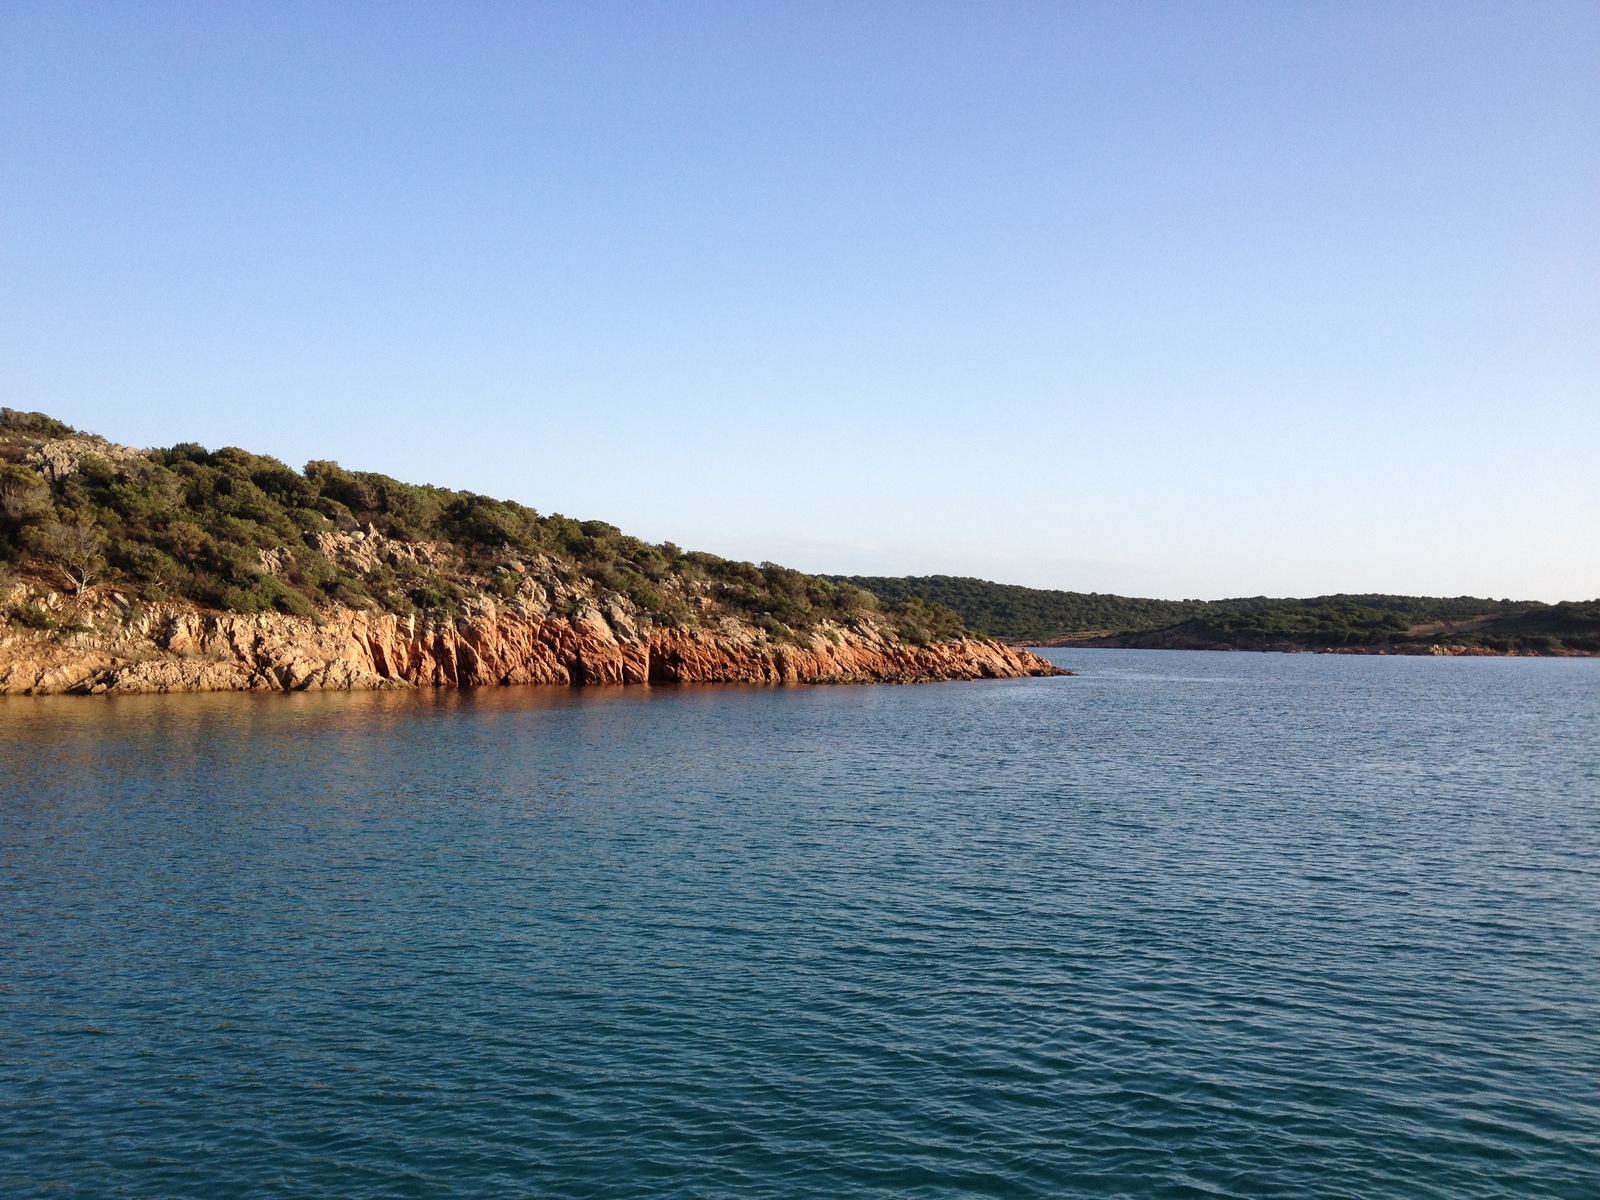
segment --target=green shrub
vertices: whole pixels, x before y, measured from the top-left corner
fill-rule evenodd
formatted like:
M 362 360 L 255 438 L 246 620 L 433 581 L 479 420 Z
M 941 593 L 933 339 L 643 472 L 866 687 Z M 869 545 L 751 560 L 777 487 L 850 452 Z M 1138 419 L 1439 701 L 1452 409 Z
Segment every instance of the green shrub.
M 639 609 L 654 614 L 662 611 L 663 605 L 660 594 L 650 585 L 641 583 L 630 589 L 629 594 L 630 598 Z
M 305 617 L 316 617 L 316 608 L 303 593 L 286 587 L 273 601 L 275 607 L 280 611 L 290 615 Z
M 791 630 L 769 614 L 761 613 L 756 616 L 752 622 L 754 626 L 774 638 L 783 639 L 792 636 Z
M 962 637 L 966 631 L 959 615 L 944 605 L 928 602 L 915 598 L 906 598 L 892 606 L 888 611 L 902 640 L 922 647 L 936 641 Z
M 73 427 L 39 412 L 23 412 L 0 406 L 0 430 L 31 435 L 41 439 L 57 439 L 71 437 L 77 432 Z
M 507 600 L 515 598 L 522 584 L 522 575 L 512 570 L 502 569 L 495 572 L 490 581 L 491 590 L 498 595 Z
M 49 612 L 38 604 L 30 602 L 11 607 L 11 619 L 27 627 L 40 630 L 48 630 L 56 628 L 57 622 Z
M 421 587 L 413 590 L 409 593 L 409 598 L 418 608 L 426 611 L 431 610 L 445 610 L 452 606 L 451 597 L 441 590 L 430 587 Z

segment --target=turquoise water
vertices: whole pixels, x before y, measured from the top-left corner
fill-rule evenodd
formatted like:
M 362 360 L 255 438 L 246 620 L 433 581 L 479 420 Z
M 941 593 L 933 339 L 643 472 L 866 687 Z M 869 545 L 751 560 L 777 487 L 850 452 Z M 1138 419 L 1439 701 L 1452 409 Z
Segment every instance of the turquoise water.
M 513 688 L 460 694 L 16 699 L 0 703 L 0 1191 L 9 1196 L 293 1197 L 716 1196 L 1600 1196 L 1600 660 L 1483 660 L 1081 651 L 1052 653 L 1080 677 L 928 686 L 579 692 Z

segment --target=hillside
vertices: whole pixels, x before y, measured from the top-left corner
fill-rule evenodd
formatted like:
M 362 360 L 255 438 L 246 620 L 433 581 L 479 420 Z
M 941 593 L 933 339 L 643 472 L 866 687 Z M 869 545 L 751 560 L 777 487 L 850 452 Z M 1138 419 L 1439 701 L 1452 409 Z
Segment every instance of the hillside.
M 1256 597 L 1206 601 L 1174 601 L 1030 588 L 948 576 L 906 577 L 832 576 L 834 582 L 867 590 L 889 603 L 920 599 L 950 607 L 975 632 L 1027 644 L 1111 645 L 1152 648 L 1283 649 L 1428 652 L 1436 649 L 1508 653 L 1600 653 L 1600 601 L 1554 604 L 1465 597 L 1441 598 L 1368 594 L 1324 596 L 1304 599 Z
M 89 671 L 70 686 L 94 689 L 87 680 L 211 680 L 218 686 L 275 686 L 288 679 L 436 682 L 561 682 L 653 680 L 901 680 L 1056 672 L 1039 657 L 972 637 L 952 610 L 912 597 L 884 603 L 859 588 L 767 563 L 756 565 L 633 538 L 603 521 L 582 521 L 469 492 L 417 485 L 319 460 L 298 471 L 269 456 L 191 444 L 141 451 L 82 433 L 46 415 L 0 410 L 0 630 L 12 664 L 0 690 L 38 690 L 50 672 Z M 203 653 L 238 667 L 207 676 L 195 656 Z M 193 651 L 185 663 L 174 661 L 173 638 Z
M 533 562 L 541 562 L 568 588 L 594 587 L 624 596 L 652 621 L 674 627 L 736 614 L 781 641 L 827 621 L 848 622 L 879 606 L 858 588 L 766 563 L 759 566 L 639 540 L 600 520 L 581 521 L 468 492 L 404 483 L 381 474 L 344 470 L 336 462 L 314 461 L 298 472 L 273 458 L 233 448 L 210 451 L 194 443 L 141 452 L 83 435 L 51 417 L 0 410 L 0 560 L 71 592 L 88 583 L 108 584 L 139 600 L 186 599 L 202 606 L 246 614 L 270 610 L 305 616 L 334 605 L 402 614 L 463 615 L 482 596 L 514 598 Z M 911 598 L 883 610 L 908 640 L 922 643 L 966 632 L 953 614 Z M 90 573 L 82 579 L 68 560 L 75 556 Z

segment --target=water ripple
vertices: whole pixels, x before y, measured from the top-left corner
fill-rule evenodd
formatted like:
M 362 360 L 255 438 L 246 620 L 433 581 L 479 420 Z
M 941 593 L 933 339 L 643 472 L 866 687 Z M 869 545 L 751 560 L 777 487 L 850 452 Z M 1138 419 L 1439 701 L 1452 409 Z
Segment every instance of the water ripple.
M 402 696 L 199 696 L 0 701 L 0 1189 L 15 1196 L 1160 1196 L 1597 1196 L 1600 1176 L 1600 663 L 1059 651 L 1080 677 L 909 688 L 689 689 L 605 694 L 532 689 Z

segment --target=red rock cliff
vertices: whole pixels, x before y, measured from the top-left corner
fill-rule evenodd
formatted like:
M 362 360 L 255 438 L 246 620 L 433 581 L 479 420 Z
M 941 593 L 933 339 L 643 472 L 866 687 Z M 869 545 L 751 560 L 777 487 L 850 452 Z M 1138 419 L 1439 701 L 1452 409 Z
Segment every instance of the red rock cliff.
M 96 612 L 79 613 L 78 631 L 45 631 L 9 626 L 0 637 L 0 693 L 24 694 L 236 690 L 356 689 L 395 686 L 470 686 L 511 684 L 632 685 L 702 682 L 789 683 L 902 682 L 1067 674 L 1028 650 L 975 638 L 910 645 L 874 622 L 821 627 L 800 643 L 773 640 L 746 623 L 724 618 L 715 628 L 640 627 L 625 611 L 602 615 L 594 607 L 573 617 L 542 616 L 491 607 L 468 618 L 436 622 L 340 608 L 318 620 L 276 614 L 238 615 L 163 604 L 136 611 L 107 602 Z

